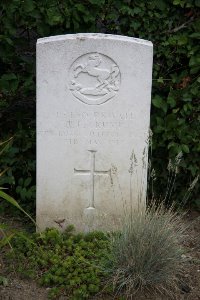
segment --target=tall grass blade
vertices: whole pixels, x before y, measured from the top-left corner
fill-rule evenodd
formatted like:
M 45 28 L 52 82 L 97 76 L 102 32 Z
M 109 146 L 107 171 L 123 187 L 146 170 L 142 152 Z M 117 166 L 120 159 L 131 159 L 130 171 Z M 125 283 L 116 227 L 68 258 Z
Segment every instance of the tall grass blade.
M 14 206 L 21 211 L 32 221 L 35 226 L 37 226 L 35 220 L 20 206 L 16 200 L 4 192 L 0 189 L 0 198 L 2 198 Z
M 12 247 L 10 241 L 14 235 L 14 233 L 13 233 L 8 236 L 6 235 L 4 230 L 0 229 L 0 231 L 4 237 L 0 240 L 0 248 L 2 248 L 6 245 L 8 244 L 12 250 Z

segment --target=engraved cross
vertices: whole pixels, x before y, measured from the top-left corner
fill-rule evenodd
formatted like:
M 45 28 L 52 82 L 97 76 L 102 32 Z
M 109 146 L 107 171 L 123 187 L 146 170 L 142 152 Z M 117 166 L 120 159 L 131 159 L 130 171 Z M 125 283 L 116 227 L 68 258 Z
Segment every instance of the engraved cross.
M 96 207 L 94 207 L 95 189 L 94 184 L 95 186 L 95 176 L 98 175 L 107 175 L 111 176 L 111 169 L 110 169 L 106 171 L 102 171 L 96 170 L 95 163 L 95 156 L 97 151 L 95 150 L 88 150 L 91 154 L 91 166 L 90 170 L 79 170 L 74 168 L 74 173 L 78 175 L 88 175 L 90 176 L 92 189 L 91 190 L 91 197 L 89 206 L 86 208 L 90 209 L 94 209 Z

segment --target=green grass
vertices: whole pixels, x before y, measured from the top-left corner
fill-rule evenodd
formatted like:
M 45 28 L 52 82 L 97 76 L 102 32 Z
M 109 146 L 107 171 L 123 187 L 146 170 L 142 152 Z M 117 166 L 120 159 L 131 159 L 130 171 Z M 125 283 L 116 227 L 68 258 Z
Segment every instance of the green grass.
M 122 230 L 118 233 L 112 236 L 111 245 L 111 253 L 107 257 L 105 264 L 105 268 L 111 279 L 114 289 L 117 293 L 122 292 L 129 297 L 135 294 L 138 290 L 151 289 L 162 291 L 166 290 L 171 291 L 176 288 L 180 274 L 182 273 L 182 260 L 181 255 L 183 250 L 181 246 L 181 241 L 184 236 L 185 227 L 181 216 L 172 209 L 166 209 L 161 205 L 159 206 L 153 205 L 146 210 L 141 211 L 133 210 L 125 217 Z

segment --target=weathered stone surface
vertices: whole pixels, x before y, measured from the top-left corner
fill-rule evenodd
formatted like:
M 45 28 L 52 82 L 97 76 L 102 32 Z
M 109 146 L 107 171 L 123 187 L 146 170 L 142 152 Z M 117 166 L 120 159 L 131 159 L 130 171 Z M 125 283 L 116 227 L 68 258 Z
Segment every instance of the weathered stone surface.
M 135 206 L 139 203 L 145 203 L 147 166 L 147 144 L 149 125 L 152 63 L 152 42 L 121 36 L 98 34 L 76 34 L 50 37 L 39 39 L 37 43 L 37 223 L 40 230 L 52 226 L 64 228 L 69 224 L 74 224 L 78 230 L 104 229 L 115 228 L 124 212 L 124 206 Z

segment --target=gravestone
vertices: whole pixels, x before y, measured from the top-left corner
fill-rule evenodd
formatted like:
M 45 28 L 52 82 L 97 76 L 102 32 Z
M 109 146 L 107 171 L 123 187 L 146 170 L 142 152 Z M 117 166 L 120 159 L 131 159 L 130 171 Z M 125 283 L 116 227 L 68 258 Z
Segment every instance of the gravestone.
M 120 224 L 124 211 L 132 207 L 144 206 L 146 197 L 148 134 L 149 130 L 152 65 L 152 42 L 123 36 L 99 34 L 68 34 L 70 35 L 55 36 L 39 39 L 37 43 L 37 224 L 40 231 L 51 226 L 63 229 L 70 224 L 74 224 L 77 229 L 85 231 L 96 229 L 113 229 Z

